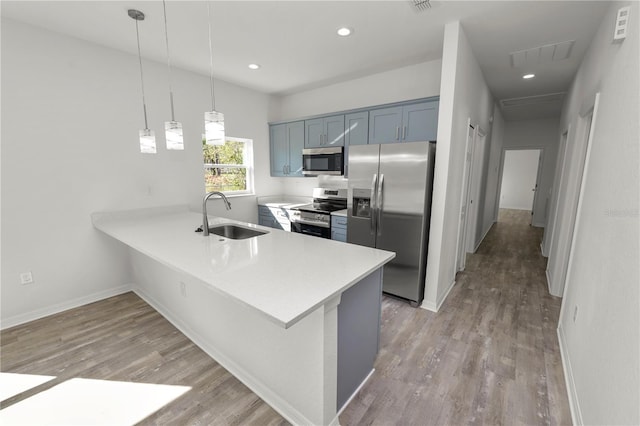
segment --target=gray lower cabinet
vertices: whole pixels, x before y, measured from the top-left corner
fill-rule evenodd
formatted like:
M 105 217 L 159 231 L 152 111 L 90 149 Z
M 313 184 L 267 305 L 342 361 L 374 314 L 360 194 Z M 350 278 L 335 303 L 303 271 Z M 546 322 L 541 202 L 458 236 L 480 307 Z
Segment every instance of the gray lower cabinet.
M 439 104 L 438 100 L 431 101 L 379 109 L 369 111 L 369 144 L 376 144 L 436 140 L 437 134 L 437 127 Z
M 379 345 L 381 303 L 382 291 L 382 267 L 371 273 L 342 294 L 340 303 L 338 307 L 338 344 L 337 365 L 338 373 L 337 406 L 339 411 L 372 371 L 378 353 Z
M 270 144 L 271 166 L 271 176 L 288 176 L 297 177 L 302 176 L 302 150 L 304 147 L 305 133 L 304 120 L 295 122 L 278 124 L 270 126 Z
M 331 239 L 334 240 L 345 242 L 347 241 L 347 217 L 343 216 L 331 215 Z
M 291 231 L 291 225 L 289 217 L 289 212 L 284 208 L 259 205 L 258 208 L 259 218 L 258 224 L 260 225 L 287 231 Z

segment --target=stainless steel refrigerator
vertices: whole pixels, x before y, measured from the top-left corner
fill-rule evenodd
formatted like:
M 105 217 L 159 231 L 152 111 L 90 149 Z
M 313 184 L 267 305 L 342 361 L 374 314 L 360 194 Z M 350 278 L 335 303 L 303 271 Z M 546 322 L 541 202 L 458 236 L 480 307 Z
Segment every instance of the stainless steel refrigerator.
M 348 206 L 347 242 L 396 252 L 396 257 L 384 267 L 383 291 L 408 300 L 415 307 L 424 299 L 424 282 L 425 278 L 435 155 L 435 142 L 411 142 L 389 144 L 349 146 Z

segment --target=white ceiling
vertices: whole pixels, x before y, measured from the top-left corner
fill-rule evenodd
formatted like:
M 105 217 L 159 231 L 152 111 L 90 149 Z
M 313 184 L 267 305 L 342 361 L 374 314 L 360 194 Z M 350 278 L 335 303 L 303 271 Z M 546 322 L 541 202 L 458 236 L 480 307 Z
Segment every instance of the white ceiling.
M 213 29 L 214 73 L 218 78 L 270 94 L 288 94 L 386 70 L 442 57 L 444 24 L 460 19 L 496 100 L 562 92 L 566 91 L 609 4 L 605 1 L 432 1 L 433 8 L 420 12 L 415 10 L 410 0 L 376 1 L 211 1 Z M 2 16 L 100 44 L 137 55 L 134 22 L 126 13 L 129 8 L 139 9 L 146 14 L 146 20 L 140 23 L 141 50 L 144 57 L 164 63 L 166 59 L 162 1 L 4 1 L 0 2 Z M 203 1 L 167 1 L 167 14 L 171 59 L 172 65 L 205 75 L 209 74 L 207 3 Z M 524 69 L 512 68 L 509 52 L 575 39 L 570 58 L 560 61 L 533 65 Z M 504 109 L 506 119 L 532 118 L 525 107 L 518 107 L 511 111 Z M 536 107 L 536 117 L 558 114 L 558 104 Z M 334 34 L 341 25 L 353 28 L 355 34 L 345 39 Z M 536 78 L 524 81 L 521 77 L 526 72 L 536 72 Z M 247 65 L 254 62 L 263 66 L 258 72 L 248 69 Z

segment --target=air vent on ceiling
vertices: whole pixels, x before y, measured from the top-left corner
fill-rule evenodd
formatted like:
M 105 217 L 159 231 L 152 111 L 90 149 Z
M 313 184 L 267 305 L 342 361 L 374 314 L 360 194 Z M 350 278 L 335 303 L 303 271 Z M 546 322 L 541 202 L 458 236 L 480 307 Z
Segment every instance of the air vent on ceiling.
M 424 11 L 431 8 L 431 5 L 430 0 L 412 0 L 412 3 L 416 11 Z
M 500 103 L 503 108 L 510 108 L 515 107 L 548 104 L 562 102 L 566 93 L 563 92 L 549 94 L 530 96 L 526 97 L 514 98 L 500 100 Z
M 517 68 L 538 64 L 543 64 L 566 59 L 570 56 L 575 40 L 571 40 L 569 41 L 541 46 L 525 50 L 522 50 L 510 53 L 512 67 Z

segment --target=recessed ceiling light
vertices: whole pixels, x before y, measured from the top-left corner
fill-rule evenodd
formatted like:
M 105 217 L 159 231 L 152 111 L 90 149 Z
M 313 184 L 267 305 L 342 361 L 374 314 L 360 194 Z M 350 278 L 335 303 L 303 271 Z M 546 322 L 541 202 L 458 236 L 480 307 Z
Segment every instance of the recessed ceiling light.
M 521 78 L 526 79 L 530 79 L 535 77 L 535 74 L 526 74 Z
M 348 36 L 352 34 L 353 30 L 349 28 L 345 27 L 344 27 L 337 29 L 337 34 L 340 36 Z
M 256 70 L 260 68 L 261 66 L 259 64 L 251 63 L 253 64 L 249 64 L 248 67 L 253 70 Z

